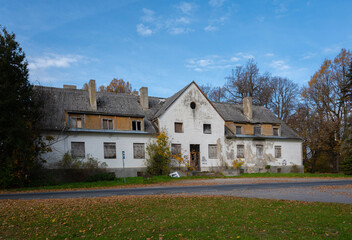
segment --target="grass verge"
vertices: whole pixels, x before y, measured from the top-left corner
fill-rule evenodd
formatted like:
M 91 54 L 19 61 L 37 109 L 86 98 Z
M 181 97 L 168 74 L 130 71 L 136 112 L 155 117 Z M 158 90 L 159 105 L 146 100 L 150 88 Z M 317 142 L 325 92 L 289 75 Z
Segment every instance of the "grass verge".
M 221 177 L 209 176 L 190 176 L 178 178 L 172 178 L 168 176 L 154 176 L 152 180 L 147 181 L 142 177 L 127 177 L 125 183 L 123 178 L 119 178 L 113 181 L 82 182 L 63 183 L 56 185 L 48 185 L 32 187 L 20 188 L 7 189 L 2 192 L 9 192 L 7 193 L 16 192 L 30 191 L 43 190 L 53 190 L 76 189 L 97 188 L 126 186 L 133 185 L 152 184 L 172 182 L 183 180 L 207 179 L 220 178 Z M 352 178 L 352 175 L 336 174 L 317 174 L 303 173 L 305 174 L 297 173 L 252 173 L 250 174 L 241 174 L 240 176 L 230 177 L 222 177 L 223 178 L 288 178 L 292 177 L 299 178 L 320 178 Z
M 6 239 L 70 239 L 75 238 L 102 239 L 237 239 L 323 239 L 329 238 L 340 239 L 352 239 L 352 205 L 328 203 L 313 203 L 293 201 L 251 199 L 222 196 L 126 196 L 120 197 L 78 199 L 24 200 L 0 200 L 0 235 Z

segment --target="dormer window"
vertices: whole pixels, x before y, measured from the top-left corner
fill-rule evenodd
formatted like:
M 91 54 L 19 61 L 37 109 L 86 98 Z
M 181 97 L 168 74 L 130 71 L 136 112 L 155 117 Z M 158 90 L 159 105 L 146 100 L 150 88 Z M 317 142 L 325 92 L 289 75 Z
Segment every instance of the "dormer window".
M 254 127 L 254 135 L 261 135 L 261 126 L 259 125 L 255 126 Z
M 102 122 L 103 129 L 112 130 L 113 128 L 113 120 L 111 119 L 103 119 Z
M 279 136 L 279 128 L 277 127 L 273 127 L 273 136 Z
M 133 120 L 132 123 L 132 131 L 141 131 L 141 121 Z
M 82 128 L 82 118 L 80 117 L 71 117 L 70 120 L 70 127 L 73 128 Z
M 236 126 L 236 135 L 242 135 L 242 126 Z

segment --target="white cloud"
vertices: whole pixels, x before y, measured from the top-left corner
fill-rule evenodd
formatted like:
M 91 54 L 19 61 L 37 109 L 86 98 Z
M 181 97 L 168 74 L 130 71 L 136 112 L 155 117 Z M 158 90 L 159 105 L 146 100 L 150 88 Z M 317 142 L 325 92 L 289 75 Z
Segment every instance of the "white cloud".
M 272 53 L 266 53 L 265 56 L 269 57 L 273 57 L 275 55 Z
M 233 57 L 229 60 L 232 62 L 236 62 L 240 60 L 241 59 L 237 57 Z
M 177 6 L 178 10 L 179 8 L 183 14 L 190 14 L 193 9 L 194 11 L 195 7 L 192 3 L 187 2 L 183 2 L 181 3 Z
M 155 12 L 149 9 L 143 8 L 142 10 L 144 14 L 141 19 L 143 20 L 141 21 L 147 22 L 151 22 L 155 20 L 154 13 Z
M 270 66 L 276 70 L 277 70 L 281 71 L 290 69 L 291 67 L 284 62 L 286 61 L 280 60 L 273 60 L 270 65 Z
M 323 49 L 323 53 L 336 53 L 340 51 L 341 47 L 337 46 L 332 46 L 334 47 L 328 47 Z
M 216 31 L 218 28 L 214 26 L 210 25 L 207 26 L 203 29 L 208 32 Z
M 170 34 L 177 35 L 189 32 L 192 30 L 188 28 L 178 27 L 170 27 L 168 31 Z
M 52 67 L 61 68 L 66 68 L 71 66 L 72 64 L 77 62 L 83 58 L 82 56 L 76 55 L 62 55 L 52 54 L 48 54 L 45 56 L 33 58 L 29 58 L 29 62 L 28 66 L 30 70 L 32 70 L 43 69 Z
M 139 24 L 135 27 L 137 28 L 137 32 L 141 35 L 144 36 L 148 36 L 152 34 L 153 32 L 150 28 L 142 24 Z
M 207 3 L 213 7 L 221 7 L 225 1 L 226 0 L 211 0 Z
M 227 57 L 223 57 L 215 55 L 210 55 L 212 56 L 208 56 L 201 58 L 195 58 L 186 60 L 186 67 L 194 70 L 195 71 L 200 72 L 207 71 L 215 69 L 224 69 L 234 67 L 233 62 L 236 62 L 241 59 L 234 57 L 231 58 Z
M 255 57 L 251 54 L 240 52 L 236 54 L 236 55 L 241 57 L 245 59 L 255 59 Z
M 185 17 L 179 17 L 181 18 L 177 18 L 175 21 L 176 23 L 185 24 L 190 24 L 191 20 L 189 18 Z

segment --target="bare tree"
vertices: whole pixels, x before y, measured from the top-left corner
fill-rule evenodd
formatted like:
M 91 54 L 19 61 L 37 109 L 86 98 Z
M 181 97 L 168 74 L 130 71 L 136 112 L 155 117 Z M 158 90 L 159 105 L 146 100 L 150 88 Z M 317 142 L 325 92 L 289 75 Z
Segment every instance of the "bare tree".
M 226 95 L 226 88 L 224 87 L 213 87 L 210 91 L 208 95 L 209 100 L 215 102 L 225 102 L 227 98 Z
M 212 88 L 213 87 L 209 84 L 201 84 L 203 85 L 199 85 L 199 87 L 206 96 L 208 97 L 208 95 L 210 91 Z
M 249 96 L 253 98 L 254 105 L 255 104 L 267 106 L 270 100 L 271 92 L 270 80 L 270 76 L 267 72 L 263 75 L 259 75 L 259 70 L 256 63 L 253 59 L 249 59 L 247 63 L 244 67 L 239 65 L 236 69 L 232 71 L 232 75 L 226 78 L 227 80 L 225 87 L 228 93 L 228 102 L 240 103 L 244 97 Z
M 273 77 L 271 80 L 271 86 L 272 90 L 271 95 L 271 100 L 269 106 L 275 115 L 280 119 L 286 122 L 291 114 L 292 115 L 297 105 L 297 97 L 299 93 L 299 89 L 297 84 L 286 78 L 278 77 Z

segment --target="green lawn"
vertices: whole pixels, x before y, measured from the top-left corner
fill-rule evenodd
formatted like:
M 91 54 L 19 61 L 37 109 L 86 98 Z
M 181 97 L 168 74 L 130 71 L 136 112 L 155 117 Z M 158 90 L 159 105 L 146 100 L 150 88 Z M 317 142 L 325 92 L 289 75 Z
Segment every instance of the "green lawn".
M 219 196 L 200 196 L 196 197 L 176 196 L 127 196 L 119 197 L 76 199 L 32 200 L 0 200 L 0 238 L 11 239 L 70 239 L 74 238 L 105 239 L 244 239 L 352 239 L 352 205 L 327 203 L 312 203 L 293 201 L 251 199 Z
M 168 182 L 184 180 L 201 179 L 206 179 L 217 178 L 210 176 L 192 176 L 177 178 L 172 178 L 168 176 L 156 176 L 151 180 L 147 180 L 142 177 L 127 177 L 125 183 L 123 178 L 119 178 L 114 181 L 108 181 L 86 182 L 80 182 L 66 183 L 55 185 L 49 185 L 43 186 L 22 188 L 8 189 L 5 191 L 10 192 L 29 191 L 42 190 L 51 190 L 89 188 L 97 188 L 125 186 L 131 185 L 142 184 L 147 184 L 164 183 Z M 226 178 L 256 178 L 263 177 L 267 178 L 280 177 L 298 177 L 302 178 L 309 177 L 318 177 L 341 178 L 352 178 L 352 175 L 336 174 L 313 174 L 307 173 L 303 174 L 297 173 L 254 173 L 250 174 L 242 174 L 241 176 L 231 177 Z

